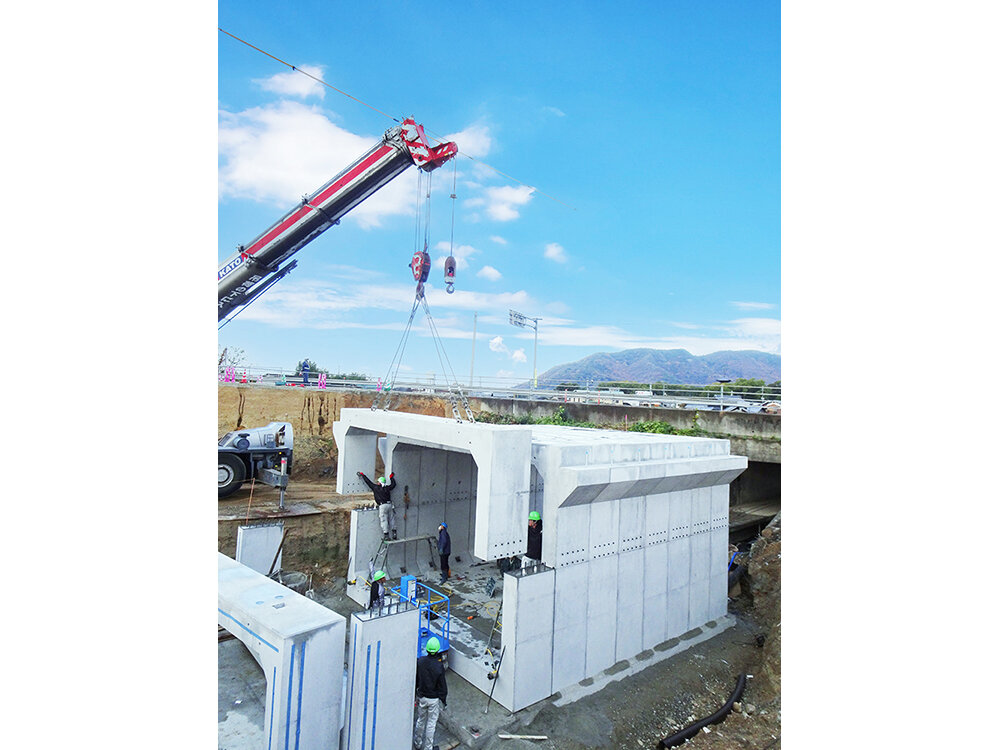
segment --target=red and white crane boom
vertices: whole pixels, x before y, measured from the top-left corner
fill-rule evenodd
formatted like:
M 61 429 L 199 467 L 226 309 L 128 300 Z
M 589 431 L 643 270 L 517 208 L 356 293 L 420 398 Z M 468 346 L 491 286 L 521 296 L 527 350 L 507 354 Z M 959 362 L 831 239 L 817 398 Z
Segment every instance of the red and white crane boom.
M 405 118 L 401 124 L 386 131 L 381 142 L 312 194 L 303 198 L 301 203 L 247 245 L 243 246 L 220 266 L 218 273 L 219 321 L 250 302 L 294 268 L 296 260 L 281 266 L 291 256 L 330 227 L 338 223 L 344 215 L 412 165 L 429 172 L 439 167 L 457 154 L 458 146 L 452 142 L 433 147 L 427 141 L 422 125 L 416 124 L 413 118 Z

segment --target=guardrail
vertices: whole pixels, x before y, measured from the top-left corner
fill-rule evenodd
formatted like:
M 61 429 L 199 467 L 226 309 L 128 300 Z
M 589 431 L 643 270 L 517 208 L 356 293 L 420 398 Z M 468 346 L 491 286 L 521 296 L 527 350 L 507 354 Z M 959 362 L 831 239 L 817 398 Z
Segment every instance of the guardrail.
M 780 411 L 781 389 L 777 387 L 709 384 L 640 384 L 633 388 L 609 388 L 593 381 L 549 381 L 539 378 L 537 387 L 532 387 L 530 383 L 509 378 L 475 377 L 471 383 L 449 383 L 439 376 L 416 377 L 385 384 L 380 378 L 353 379 L 335 378 L 323 373 L 311 373 L 307 377 L 293 371 L 254 366 L 233 366 L 219 369 L 219 381 L 249 385 L 370 391 L 374 394 L 386 390 L 398 393 L 445 395 L 457 385 L 470 397 L 539 400 L 586 403 L 728 411 Z

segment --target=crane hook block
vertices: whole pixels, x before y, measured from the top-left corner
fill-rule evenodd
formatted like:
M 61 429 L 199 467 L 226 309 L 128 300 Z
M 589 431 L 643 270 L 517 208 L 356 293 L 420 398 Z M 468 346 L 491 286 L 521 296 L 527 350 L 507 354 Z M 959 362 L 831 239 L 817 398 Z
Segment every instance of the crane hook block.
M 456 261 L 454 257 L 450 255 L 446 260 L 444 266 L 444 275 L 446 287 L 446 291 L 450 294 L 454 292 L 454 282 L 456 270 Z
M 410 265 L 414 279 L 417 283 L 422 285 L 428 279 L 431 262 L 429 254 L 426 250 L 417 250 L 414 254 Z

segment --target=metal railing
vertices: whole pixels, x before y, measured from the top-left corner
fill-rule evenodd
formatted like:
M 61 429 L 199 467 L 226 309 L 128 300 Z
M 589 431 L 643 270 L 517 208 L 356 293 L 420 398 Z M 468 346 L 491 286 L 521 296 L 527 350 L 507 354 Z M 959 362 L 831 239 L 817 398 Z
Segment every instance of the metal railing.
M 385 390 L 400 393 L 444 395 L 458 385 L 469 397 L 536 400 L 631 406 L 737 411 L 759 411 L 773 405 L 780 410 L 781 386 L 747 386 L 736 384 L 672 384 L 656 383 L 617 385 L 590 380 L 538 379 L 537 387 L 521 379 L 483 376 L 475 376 L 471 382 L 450 383 L 440 375 L 430 374 L 424 377 L 412 376 L 387 385 L 379 378 L 339 378 L 321 373 L 309 373 L 307 382 L 301 373 L 279 368 L 241 365 L 219 368 L 219 381 L 245 385 L 300 387 L 340 390 L 368 391 L 373 394 Z

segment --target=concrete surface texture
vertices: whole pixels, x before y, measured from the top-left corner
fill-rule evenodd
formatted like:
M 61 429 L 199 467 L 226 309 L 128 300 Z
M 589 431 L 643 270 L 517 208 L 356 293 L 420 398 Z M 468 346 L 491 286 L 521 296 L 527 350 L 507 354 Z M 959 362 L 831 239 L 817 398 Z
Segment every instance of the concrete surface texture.
M 219 553 L 218 558 L 218 623 L 243 643 L 259 664 L 267 683 L 264 712 L 264 732 L 267 748 L 294 746 L 303 750 L 336 747 L 339 741 L 343 663 L 346 624 L 345 617 Z
M 376 521 L 357 510 L 351 527 L 351 574 L 367 575 L 372 563 L 395 576 L 404 571 L 427 577 L 434 568 L 433 550 L 422 550 L 420 537 L 435 536 L 438 523 L 447 522 L 452 541 L 452 556 L 489 561 L 525 553 L 528 511 L 538 511 L 543 519 L 542 564 L 538 569 L 503 576 L 503 663 L 495 683 L 487 680 L 491 667 L 480 659 L 465 659 L 463 648 L 452 649 L 450 667 L 513 712 L 563 688 L 596 675 L 615 664 L 725 615 L 727 598 L 728 526 L 728 484 L 747 468 L 747 458 L 731 455 L 727 440 L 550 426 L 483 425 L 421 415 L 345 408 L 332 429 L 338 445 L 338 492 L 365 492 L 355 472 L 373 472 L 377 450 L 381 450 L 387 473 L 394 472 L 398 486 L 394 494 L 399 536 L 409 542 L 383 545 Z
M 236 561 L 266 576 L 275 570 L 281 570 L 281 545 L 284 528 L 283 522 L 279 520 L 240 526 L 237 531 Z
M 414 689 L 416 670 L 419 610 L 405 604 L 386 607 L 382 610 L 355 613 L 351 616 L 347 674 L 346 716 L 340 744 L 341 750 L 363 750 L 367 748 L 405 748 L 412 743 Z

